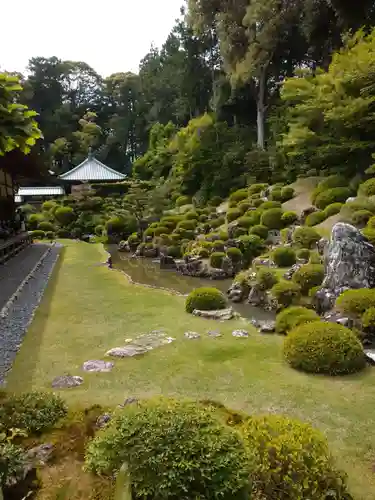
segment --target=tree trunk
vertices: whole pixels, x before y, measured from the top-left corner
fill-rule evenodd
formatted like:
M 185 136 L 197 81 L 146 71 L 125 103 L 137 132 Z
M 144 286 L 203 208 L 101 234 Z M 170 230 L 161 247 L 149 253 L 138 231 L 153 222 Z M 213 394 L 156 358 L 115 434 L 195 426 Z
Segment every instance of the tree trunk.
M 263 67 L 261 72 L 258 85 L 257 100 L 257 144 L 260 149 L 265 150 L 265 102 L 266 84 L 267 67 Z

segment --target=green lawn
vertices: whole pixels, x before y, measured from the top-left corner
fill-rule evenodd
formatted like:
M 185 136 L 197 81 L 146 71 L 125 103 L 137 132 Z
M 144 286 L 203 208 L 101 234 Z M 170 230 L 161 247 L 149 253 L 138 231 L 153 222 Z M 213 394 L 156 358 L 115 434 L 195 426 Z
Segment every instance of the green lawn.
M 109 406 L 121 403 L 127 396 L 141 397 L 158 394 L 217 400 L 232 408 L 254 413 L 279 412 L 308 421 L 325 432 L 340 466 L 348 471 L 355 500 L 374 500 L 375 476 L 372 468 L 375 463 L 375 414 L 373 407 L 375 392 L 375 369 L 369 369 L 360 375 L 343 378 L 334 378 L 306 375 L 292 370 L 282 360 L 282 338 L 275 336 L 261 336 L 253 330 L 249 339 L 236 339 L 231 336 L 231 330 L 245 325 L 240 321 L 217 323 L 193 317 L 184 312 L 184 299 L 180 296 L 129 284 L 122 274 L 99 265 L 105 258 L 105 253 L 99 245 L 69 242 L 57 267 L 8 379 L 8 389 L 15 391 L 28 391 L 32 389 L 49 389 L 53 378 L 64 373 L 84 376 L 84 384 L 80 387 L 60 392 L 69 403 L 81 405 L 99 404 Z M 107 349 L 123 345 L 126 338 L 163 327 L 177 341 L 137 359 L 116 360 L 112 373 L 92 374 L 81 373 L 81 364 L 88 359 L 102 359 Z M 193 330 L 203 334 L 200 340 L 187 340 L 182 336 L 186 330 Z M 219 329 L 224 336 L 218 339 L 206 338 L 203 333 L 210 329 Z

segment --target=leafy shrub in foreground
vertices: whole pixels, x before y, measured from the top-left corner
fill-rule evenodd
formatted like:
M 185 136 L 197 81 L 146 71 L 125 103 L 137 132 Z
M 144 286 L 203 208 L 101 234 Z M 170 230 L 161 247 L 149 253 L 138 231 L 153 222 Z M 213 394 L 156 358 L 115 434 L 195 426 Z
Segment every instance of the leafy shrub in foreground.
M 58 396 L 51 393 L 37 392 L 24 393 L 26 394 L 9 396 L 0 403 L 0 423 L 6 429 L 16 428 L 23 429 L 30 433 L 38 433 L 54 425 L 60 419 L 66 415 L 67 409 L 63 400 Z
M 256 276 L 256 281 L 259 289 L 262 290 L 268 290 L 272 288 L 278 281 L 278 279 L 276 275 L 272 270 L 262 267 L 258 269 Z
M 217 196 L 213 196 L 209 201 L 209 204 L 214 207 L 215 207 L 219 206 L 222 202 L 223 201 L 221 197 Z
M 284 344 L 284 355 L 289 364 L 294 368 L 313 373 L 321 373 L 333 375 L 352 373 L 356 372 L 364 368 L 365 364 L 365 359 L 362 346 L 359 340 L 353 331 L 339 324 L 318 321 L 301 325 L 292 331 L 286 338 Z
M 301 324 L 305 323 L 319 320 L 319 317 L 316 312 L 310 309 L 300 306 L 293 306 L 285 309 L 279 312 L 276 317 L 276 332 L 280 334 L 286 334 L 293 329 Z
M 116 416 L 105 430 L 100 432 L 90 443 L 86 452 L 86 466 L 88 470 L 100 474 L 114 474 L 124 462 L 128 464 L 133 488 L 136 498 L 165 500 L 189 498 L 233 500 L 246 500 L 249 496 L 249 475 L 251 468 L 248 457 L 239 433 L 219 421 L 210 410 L 193 403 L 159 399 L 129 405 Z
M 272 258 L 275 263 L 278 267 L 288 267 L 294 265 L 296 262 L 296 254 L 294 250 L 292 248 L 288 247 L 277 247 L 272 253 Z
M 335 468 L 332 456 L 330 455 L 326 438 L 317 430 L 308 424 L 279 415 L 251 416 L 240 429 L 244 438 L 245 445 L 254 460 L 255 470 L 251 476 L 253 487 L 254 498 L 264 500 L 321 500 L 331 498 L 337 500 L 347 499 L 346 477 Z
M 269 228 L 270 229 L 280 229 L 283 227 L 283 223 L 282 219 L 283 213 L 282 209 L 278 208 L 271 208 L 271 209 L 264 211 L 261 217 L 261 224 Z
M 321 237 L 319 233 L 315 229 L 308 227 L 298 227 L 293 233 L 293 238 L 292 236 L 293 241 L 297 247 L 302 248 L 308 248 L 310 249 L 314 247 Z
M 295 272 L 292 279 L 301 287 L 301 293 L 307 295 L 310 289 L 317 286 L 321 285 L 323 281 L 324 277 L 324 266 L 321 264 L 307 264 L 302 266 L 301 266 L 299 270 Z
M 199 219 L 199 215 L 197 211 L 193 210 L 190 211 L 189 211 L 184 215 L 184 219 L 187 220 L 197 220 Z
M 248 191 L 250 195 L 252 195 L 260 193 L 265 190 L 268 186 L 269 185 L 264 183 L 260 183 L 258 184 L 254 184 L 249 187 Z
M 273 296 L 277 301 L 280 307 L 288 307 L 294 304 L 297 304 L 301 296 L 301 292 L 300 288 L 296 283 L 284 280 L 282 280 L 276 284 L 272 287 L 271 292 Z
M 203 310 L 215 310 L 224 309 L 227 304 L 226 298 L 222 292 L 215 288 L 205 287 L 194 289 L 188 296 L 185 305 L 187 312 L 192 313 L 194 309 Z
M 214 251 L 221 252 L 225 251 L 224 250 L 225 244 L 223 240 L 214 240 L 212 243 L 212 247 Z
M 45 237 L 45 232 L 41 230 L 38 229 L 31 232 L 31 237 L 34 239 L 44 239 Z
M 24 479 L 26 466 L 28 461 L 25 451 L 21 447 L 6 441 L 0 442 L 0 489 L 9 486 L 13 485 Z
M 338 297 L 336 302 L 336 306 L 338 310 L 345 314 L 358 316 L 362 315 L 365 311 L 371 307 L 375 307 L 375 289 L 367 289 L 363 289 L 351 290 L 346 291 Z
M 338 202 L 343 203 L 350 197 L 351 193 L 350 189 L 346 187 L 336 187 L 324 191 L 318 195 L 315 201 L 316 208 L 323 210 L 330 204 Z
M 369 242 L 375 246 L 375 230 L 374 228 L 366 227 L 366 228 L 362 230 L 362 234 Z
M 44 221 L 44 215 L 40 213 L 31 213 L 28 217 L 27 222 L 27 226 L 29 230 L 36 230 L 40 223 Z
M 325 211 L 319 211 L 311 213 L 307 216 L 305 221 L 305 225 L 311 227 L 316 225 L 319 224 L 325 220 L 327 216 Z

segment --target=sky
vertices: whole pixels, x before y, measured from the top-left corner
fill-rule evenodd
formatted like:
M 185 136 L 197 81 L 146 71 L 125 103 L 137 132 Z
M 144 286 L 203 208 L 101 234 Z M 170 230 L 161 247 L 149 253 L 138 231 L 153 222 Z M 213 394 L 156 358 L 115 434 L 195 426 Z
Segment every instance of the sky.
M 146 55 L 152 44 L 159 47 L 163 44 L 172 28 L 179 14 L 183 0 L 66 0 L 62 1 L 52 0 L 17 0 L 17 2 L 6 1 L 1 7 L 2 19 L 1 27 L 0 70 L 24 72 L 30 58 L 38 56 L 48 57 L 55 56 L 63 60 L 84 61 L 100 74 L 105 77 L 113 73 L 129 71 L 137 72 L 140 60 Z

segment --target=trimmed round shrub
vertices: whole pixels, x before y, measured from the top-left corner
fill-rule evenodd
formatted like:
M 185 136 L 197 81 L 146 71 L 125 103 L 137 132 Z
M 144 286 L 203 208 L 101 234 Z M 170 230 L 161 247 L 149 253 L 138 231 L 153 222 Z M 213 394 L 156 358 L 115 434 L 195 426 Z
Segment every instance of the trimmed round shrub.
M 322 211 L 317 211 L 312 213 L 307 216 L 305 221 L 305 225 L 310 227 L 319 224 L 325 220 L 327 216 L 326 215 L 325 211 L 320 210 Z
M 55 239 L 55 233 L 52 231 L 47 231 L 45 234 L 46 239 L 52 240 Z
M 251 207 L 251 203 L 246 201 L 241 203 L 237 207 L 239 211 L 240 209 L 241 214 L 243 214 L 248 211 Z
M 292 238 L 295 245 L 300 248 L 309 248 L 309 249 L 313 248 L 316 244 L 321 238 L 320 234 L 314 229 L 309 227 L 299 227 L 293 232 L 293 236 Z
M 296 262 L 296 254 L 294 250 L 292 248 L 288 247 L 277 247 L 272 253 L 272 259 L 278 267 L 288 267 L 294 265 Z
M 14 428 L 24 429 L 29 433 L 38 433 L 51 427 L 59 420 L 67 414 L 67 409 L 63 399 L 58 396 L 51 393 L 43 392 L 31 392 L 19 395 L 11 395 L 2 400 L 0 406 L 0 421 L 4 429 L 7 430 Z
M 278 279 L 276 275 L 272 270 L 262 267 L 260 267 L 257 272 L 256 277 L 256 282 L 260 290 L 268 290 L 272 288 L 278 281 Z
M 359 190 L 361 193 L 367 196 L 371 196 L 375 195 L 375 178 L 370 178 L 372 179 L 369 179 L 360 185 Z
M 372 329 L 372 331 L 375 327 L 375 306 L 371 307 L 364 312 L 361 319 L 363 328 L 368 329 Z
M 286 335 L 290 331 L 301 324 L 319 320 L 319 317 L 316 312 L 310 309 L 300 306 L 293 306 L 285 309 L 279 312 L 276 317 L 276 325 L 275 329 L 277 333 Z
M 30 230 L 38 229 L 37 228 L 40 223 L 44 221 L 44 215 L 39 213 L 31 213 L 28 217 L 27 221 L 27 225 Z
M 199 219 L 199 215 L 196 211 L 192 210 L 188 212 L 184 215 L 185 220 L 197 220 Z
M 338 310 L 345 314 L 350 315 L 360 316 L 368 309 L 375 306 L 375 289 L 368 289 L 364 288 L 362 289 L 350 290 L 346 291 L 339 296 L 336 302 L 336 306 Z
M 240 429 L 250 456 L 253 457 L 255 469 L 251 474 L 253 494 L 251 498 L 262 500 L 303 500 L 344 499 L 347 491 L 346 482 L 346 476 L 335 468 L 334 461 L 329 451 L 326 438 L 319 431 L 308 424 L 279 415 L 267 415 L 265 416 L 254 416 L 247 419 Z
M 281 189 L 281 193 L 282 201 L 284 202 L 288 201 L 293 198 L 295 194 L 295 190 L 291 187 L 289 186 L 287 186 Z
M 160 220 L 160 224 L 162 225 L 173 229 L 176 228 L 178 223 L 183 220 L 183 216 L 165 216 Z
M 190 204 L 191 202 L 191 198 L 188 196 L 187 196 L 181 195 L 183 196 L 179 196 L 176 200 L 176 206 L 179 207 Z
M 56 206 L 56 202 L 49 200 L 50 201 L 45 201 L 42 205 L 42 211 L 46 211 L 47 212 L 54 208 Z
M 119 235 L 125 232 L 125 222 L 123 218 L 116 216 L 111 218 L 106 222 L 106 230 L 108 235 Z
M 223 259 L 225 258 L 225 254 L 226 253 L 217 251 L 218 252 L 213 252 L 210 257 L 210 263 L 211 267 L 219 269 L 222 267 Z
M 75 216 L 74 212 L 72 208 L 67 206 L 63 206 L 65 207 L 59 207 L 55 212 L 55 218 L 62 226 L 66 226 L 70 224 L 75 220 Z
M 105 430 L 100 432 L 89 444 L 86 453 L 86 466 L 89 471 L 99 474 L 115 474 L 124 462 L 128 464 L 132 485 L 136 498 L 155 498 L 162 500 L 192 498 L 233 500 L 246 500 L 249 496 L 249 474 L 251 466 L 240 435 L 237 431 L 222 423 L 211 410 L 192 402 L 157 399 L 128 405 L 113 419 Z
M 371 244 L 375 245 L 375 229 L 373 228 L 366 227 L 366 228 L 362 230 L 362 234 Z
M 208 219 L 208 215 L 206 214 L 201 214 L 199 217 L 199 222 L 206 222 Z
M 258 224 L 250 228 L 249 232 L 250 236 L 251 234 L 256 235 L 265 240 L 267 239 L 269 230 L 268 227 Z
M 155 229 L 157 228 L 153 227 L 149 227 L 143 232 L 143 236 L 146 237 L 150 237 L 148 236 L 154 237 Z
M 265 242 L 258 235 L 253 234 L 251 235 L 246 235 L 238 237 L 238 242 L 243 255 L 243 259 L 245 264 L 251 263 L 254 258 L 262 254 L 265 249 Z
M 281 203 L 276 201 L 264 201 L 259 207 L 260 210 L 263 211 L 276 208 L 281 208 Z
M 256 198 L 254 194 L 253 196 L 250 200 L 251 206 L 254 207 L 258 208 L 264 203 L 262 199 L 260 198 Z
M 193 219 L 194 220 L 184 220 L 179 222 L 177 226 L 177 229 L 182 229 L 192 231 L 194 231 L 196 227 L 197 223 L 197 221 Z
M 298 303 L 300 299 L 301 295 L 301 291 L 299 286 L 295 283 L 290 281 L 282 280 L 272 287 L 271 292 L 273 296 L 277 301 L 280 307 L 285 308 Z
M 252 222 L 251 226 L 257 225 L 261 224 L 260 223 L 262 212 L 258 210 L 251 210 L 245 214 L 246 217 L 251 218 Z
M 212 229 L 215 229 L 219 227 L 225 223 L 225 220 L 224 216 L 221 216 L 215 219 L 212 219 L 208 221 L 209 225 Z
M 248 191 L 250 195 L 252 195 L 260 193 L 265 190 L 268 186 L 269 185 L 264 183 L 260 183 L 258 184 L 254 184 L 249 187 Z
M 198 252 L 198 256 L 201 258 L 205 259 L 209 258 L 210 254 L 209 250 L 206 248 L 200 248 Z
M 301 325 L 293 330 L 286 338 L 284 344 L 284 355 L 286 360 L 293 368 L 312 373 L 321 373 L 335 375 L 353 373 L 363 369 L 365 365 L 365 359 L 362 346 L 358 338 L 353 331 L 339 324 L 319 321 Z
M 289 226 L 293 224 L 298 220 L 298 216 L 296 212 L 292 211 L 286 211 L 288 212 L 284 212 L 281 219 L 284 226 Z
M 67 230 L 63 229 L 59 229 L 58 231 L 57 229 L 56 235 L 58 238 L 65 239 L 71 238 L 71 233 Z
M 215 288 L 205 287 L 194 289 L 187 297 L 185 306 L 187 312 L 192 313 L 194 309 L 203 310 L 216 310 L 223 309 L 227 306 L 226 298 L 223 293 L 219 290 Z
M 329 205 L 323 210 L 327 218 L 337 214 L 340 212 L 343 205 L 342 203 L 333 203 Z
M 337 187 L 328 189 L 320 193 L 315 200 L 315 204 L 319 209 L 323 210 L 330 204 L 338 202 L 343 203 L 349 198 L 351 194 L 351 190 L 346 187 Z
M 282 209 L 278 208 L 271 208 L 271 209 L 264 211 L 262 215 L 261 216 L 261 224 L 269 228 L 270 229 L 280 229 L 283 227 L 283 223 L 282 218 L 283 213 Z
M 296 253 L 297 258 L 299 259 L 308 261 L 310 257 L 310 250 L 308 249 L 301 249 L 296 252 Z
M 244 227 L 242 228 L 249 229 L 253 224 L 253 218 L 251 217 L 243 216 L 239 218 L 238 217 L 237 223 L 239 227 Z
M 164 226 L 158 226 L 160 227 L 156 227 L 154 231 L 154 235 L 155 237 L 159 236 L 163 234 L 168 234 L 170 231 L 170 229 Z
M 213 241 L 212 247 L 214 251 L 218 251 L 220 252 L 224 251 L 225 244 L 224 241 L 220 240 L 217 240 Z
M 38 226 L 38 229 L 41 230 L 45 232 L 50 231 L 54 232 L 55 228 L 53 224 L 52 223 L 47 221 L 42 221 L 44 222 L 40 222 Z
M 233 209 L 228 210 L 227 214 L 227 218 L 228 222 L 231 222 L 237 219 L 241 216 L 241 212 L 240 210 L 236 208 L 231 208 Z
M 29 215 L 36 212 L 36 208 L 33 205 L 29 204 L 26 203 L 26 204 L 20 206 L 19 208 L 24 215 Z
M 337 175 L 332 175 L 322 180 L 314 190 L 312 194 L 311 200 L 314 205 L 318 196 L 323 192 L 329 189 L 334 188 L 341 187 L 345 187 L 348 185 L 348 181 L 343 176 Z
M 239 202 L 248 198 L 249 194 L 248 189 L 239 189 L 230 195 L 229 200 L 233 202 Z
M 233 237 L 235 238 L 239 238 L 241 236 L 246 235 L 248 234 L 248 230 L 242 227 L 235 227 L 233 230 Z
M 307 295 L 310 289 L 317 286 L 321 285 L 323 281 L 324 277 L 324 266 L 321 264 L 307 264 L 300 267 L 300 269 L 295 272 L 292 277 L 293 281 L 297 283 L 301 288 L 302 294 Z
M 372 217 L 374 215 L 370 211 L 363 209 L 364 210 L 359 210 L 353 213 L 351 217 L 351 221 L 355 226 L 364 227 Z
M 271 200 L 274 201 L 282 202 L 282 193 L 281 188 L 276 188 L 271 191 L 270 196 Z
M 41 230 L 35 230 L 31 232 L 31 237 L 34 239 L 44 239 L 45 237 L 45 232 Z
M 240 249 L 236 247 L 232 247 L 227 249 L 227 253 L 226 254 L 229 259 L 234 263 L 236 263 L 241 262 L 242 258 L 242 253 Z
M 222 202 L 223 201 L 221 197 L 217 196 L 213 196 L 209 201 L 209 204 L 214 207 L 215 207 L 219 206 Z
M 182 253 L 181 250 L 180 246 L 169 246 L 167 249 L 167 255 L 174 258 L 181 258 Z

